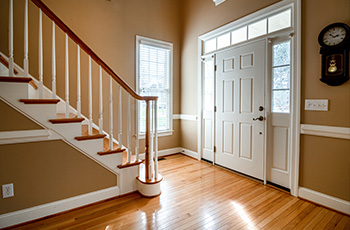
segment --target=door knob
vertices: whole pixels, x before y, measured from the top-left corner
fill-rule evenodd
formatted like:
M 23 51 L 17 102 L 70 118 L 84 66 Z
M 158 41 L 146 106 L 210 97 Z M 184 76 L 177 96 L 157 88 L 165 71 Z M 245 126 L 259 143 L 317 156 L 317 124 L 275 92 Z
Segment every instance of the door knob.
M 264 119 L 264 117 L 262 116 L 260 116 L 256 118 L 253 118 L 254 121 L 258 121 L 256 120 L 263 121 Z

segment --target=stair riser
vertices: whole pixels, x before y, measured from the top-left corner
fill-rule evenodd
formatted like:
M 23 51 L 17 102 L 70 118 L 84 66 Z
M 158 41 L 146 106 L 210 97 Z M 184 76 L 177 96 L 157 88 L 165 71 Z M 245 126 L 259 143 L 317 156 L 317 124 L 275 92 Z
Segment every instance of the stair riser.
M 50 122 L 49 126 L 55 130 L 60 134 L 64 136 L 67 140 L 72 141 L 76 136 L 80 136 L 81 134 L 81 123 L 71 123 L 55 124 L 51 124 Z
M 138 188 L 137 181 L 136 177 L 137 178 L 139 174 L 139 165 L 135 165 L 137 166 L 126 167 L 128 168 L 123 168 L 120 173 L 121 174 L 120 178 L 120 182 L 121 194 L 126 194 L 137 190 Z
M 123 158 L 122 153 L 113 154 L 109 155 L 102 156 L 98 155 L 96 152 L 90 155 L 92 156 L 101 162 L 108 167 L 116 171 L 120 171 L 119 170 L 117 167 L 117 166 L 122 164 Z
M 53 117 L 56 117 L 56 105 L 54 104 L 27 104 L 21 103 L 24 105 L 23 109 L 26 113 L 35 118 L 39 121 L 45 123 L 50 119 Z
M 71 143 L 78 147 L 82 150 L 88 153 L 94 154 L 102 150 L 103 148 L 103 140 L 102 138 L 100 139 L 96 139 L 81 141 L 74 140 L 70 141 L 73 142 Z
M 0 85 L 0 95 L 5 98 L 11 101 L 13 101 L 17 99 L 28 99 L 29 97 L 29 84 L 25 83 L 16 83 L 6 82 L 2 82 Z

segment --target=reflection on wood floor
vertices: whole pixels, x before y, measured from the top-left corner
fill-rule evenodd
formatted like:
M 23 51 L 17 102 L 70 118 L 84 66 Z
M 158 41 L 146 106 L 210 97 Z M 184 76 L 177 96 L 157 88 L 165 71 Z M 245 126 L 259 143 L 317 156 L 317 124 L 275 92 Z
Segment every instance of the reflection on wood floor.
M 266 186 L 207 163 L 198 161 L 182 155 L 167 156 L 165 160 L 159 161 L 160 172 L 164 177 L 161 196 L 151 199 L 142 197 L 136 193 L 113 199 L 68 212 L 26 225 L 16 229 L 146 229 L 350 229 L 350 217 L 294 197 L 285 192 Z

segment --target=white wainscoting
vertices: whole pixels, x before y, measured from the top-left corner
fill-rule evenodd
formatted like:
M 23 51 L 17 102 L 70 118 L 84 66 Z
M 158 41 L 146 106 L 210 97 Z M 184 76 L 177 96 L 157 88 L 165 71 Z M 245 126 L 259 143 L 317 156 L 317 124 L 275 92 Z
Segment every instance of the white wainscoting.
M 303 134 L 320 136 L 336 138 L 345 139 L 350 139 L 350 128 L 346 127 L 339 127 L 331 126 L 317 125 L 305 124 L 301 124 L 301 129 L 300 127 L 301 132 L 299 133 Z
M 29 208 L 0 215 L 0 228 L 11 226 L 21 223 L 33 220 L 47 216 L 55 214 L 93 203 L 110 198 L 120 195 L 119 187 L 117 186 L 112 187 L 89 193 L 50 203 Z
M 299 187 L 299 197 L 325 206 L 330 208 L 341 212 L 350 215 L 350 202 L 318 192 L 307 188 L 301 187 Z

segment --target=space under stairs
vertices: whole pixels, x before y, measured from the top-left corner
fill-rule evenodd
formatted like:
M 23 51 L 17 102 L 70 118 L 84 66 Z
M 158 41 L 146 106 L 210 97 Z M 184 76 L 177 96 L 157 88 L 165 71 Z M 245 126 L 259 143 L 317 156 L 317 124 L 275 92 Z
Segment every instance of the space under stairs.
M 124 194 L 138 190 L 143 196 L 152 197 L 160 194 L 160 184 L 162 177 L 158 173 L 157 103 L 157 97 L 146 96 L 140 96 L 128 85 L 61 20 L 40 0 L 25 0 L 24 11 L 24 46 L 23 69 L 14 62 L 13 37 L 13 0 L 9 0 L 9 28 L 5 28 L 9 34 L 9 51 L 8 55 L 0 53 L 0 99 L 47 130 L 50 138 L 62 139 L 79 151 L 110 171 L 117 175 L 120 194 Z M 52 21 L 52 56 L 50 64 L 52 68 L 51 85 L 45 87 L 43 79 L 43 46 L 42 17 L 43 13 Z M 56 47 L 55 34 L 56 26 L 65 33 L 65 65 L 64 69 L 65 93 L 64 98 L 60 98 L 57 94 L 56 75 Z M 39 14 L 38 22 L 39 26 L 39 53 L 38 60 L 29 59 L 28 52 L 28 4 L 33 4 L 38 8 Z M 140 148 L 138 131 L 132 135 L 131 126 L 133 121 L 130 113 L 136 113 L 138 109 L 133 109 L 143 100 L 146 105 L 146 121 L 145 146 Z M 70 104 L 69 85 L 69 52 L 77 52 L 77 96 L 76 109 Z M 87 102 L 81 100 L 81 83 L 80 56 L 83 51 L 89 57 L 88 72 L 88 89 L 82 89 L 88 91 L 89 98 Z M 92 97 L 99 97 L 99 113 L 98 124 L 93 123 Z M 39 64 L 39 72 L 37 78 L 30 75 L 28 61 Z M 94 77 L 98 78 L 99 86 L 98 95 L 93 95 L 92 84 Z M 109 111 L 109 127 L 105 131 L 103 111 Z M 108 108 L 103 108 L 103 90 L 108 90 Z M 91 68 L 92 63 L 99 66 L 99 75 L 93 76 Z M 102 89 L 102 80 L 107 74 L 109 85 L 108 89 Z M 85 117 L 81 110 L 83 103 L 88 103 L 89 112 Z M 76 51 L 68 50 L 68 40 L 72 40 L 76 45 Z M 144 150 L 144 160 L 140 159 L 139 149 Z M 123 116 L 123 108 L 127 108 L 127 116 Z M 117 135 L 115 135 L 114 124 L 118 126 Z M 122 126 L 126 126 L 126 133 L 123 133 Z M 122 100 L 122 94 L 126 96 L 127 100 Z M 119 108 L 116 115 L 113 108 Z M 113 101 L 115 94 L 119 100 Z M 127 139 L 126 143 L 122 143 L 123 139 Z M 16 56 L 16 60 L 23 59 Z M 135 128 L 139 124 L 133 124 Z M 132 147 L 132 138 L 134 138 Z

